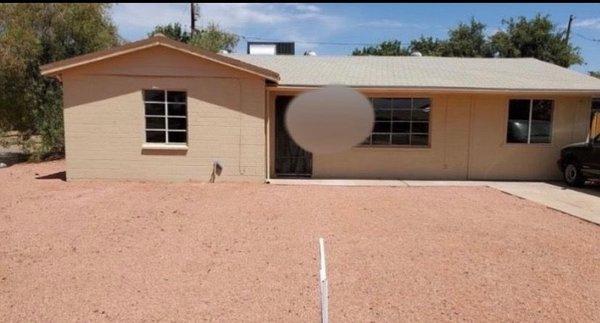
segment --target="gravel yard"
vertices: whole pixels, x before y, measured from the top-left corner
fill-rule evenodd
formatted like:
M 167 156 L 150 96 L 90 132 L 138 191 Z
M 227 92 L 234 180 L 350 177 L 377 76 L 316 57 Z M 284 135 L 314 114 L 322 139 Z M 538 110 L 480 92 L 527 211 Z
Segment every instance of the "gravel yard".
M 64 182 L 64 160 L 39 164 L 19 164 L 0 171 L 0 321 L 75 321 L 116 320 L 177 321 L 184 320 L 317 322 L 319 318 L 317 237 L 325 237 L 330 285 L 330 318 L 332 322 L 358 321 L 600 321 L 600 227 L 487 187 L 396 187 L 279 186 L 263 184 L 154 183 L 101 181 Z

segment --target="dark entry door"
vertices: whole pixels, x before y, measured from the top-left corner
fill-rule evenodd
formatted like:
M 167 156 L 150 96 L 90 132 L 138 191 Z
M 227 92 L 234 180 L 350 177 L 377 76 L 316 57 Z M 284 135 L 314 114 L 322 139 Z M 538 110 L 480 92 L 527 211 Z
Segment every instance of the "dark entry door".
M 296 144 L 291 137 L 288 132 L 285 125 L 285 115 L 289 104 L 293 97 L 291 96 L 277 96 L 275 103 L 275 153 L 275 175 L 278 177 L 310 177 L 312 174 L 312 154 L 306 151 Z

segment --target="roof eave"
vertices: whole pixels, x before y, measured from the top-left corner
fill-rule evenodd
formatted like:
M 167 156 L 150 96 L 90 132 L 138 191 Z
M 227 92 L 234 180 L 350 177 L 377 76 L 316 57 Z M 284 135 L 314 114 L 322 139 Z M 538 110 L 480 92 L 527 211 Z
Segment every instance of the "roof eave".
M 600 95 L 600 89 L 546 89 L 524 88 L 487 88 L 465 87 L 461 87 L 417 86 L 413 87 L 409 86 L 375 86 L 353 85 L 345 85 L 356 90 L 371 91 L 407 92 L 411 91 L 451 93 L 479 93 L 502 94 L 509 94 L 513 93 L 524 94 L 532 93 L 549 94 L 571 94 Z M 268 91 L 281 91 L 298 90 L 298 91 L 314 89 L 323 87 L 328 85 L 277 84 L 267 87 Z
M 155 36 L 150 38 L 103 51 L 82 55 L 56 62 L 43 65 L 40 68 L 41 74 L 45 76 L 55 76 L 59 73 L 69 69 L 93 63 L 115 57 L 157 46 L 163 46 L 205 59 L 259 76 L 272 81 L 278 82 L 280 78 L 278 73 L 258 66 L 254 65 L 229 57 L 198 49 L 191 46 L 162 36 Z
M 155 42 L 145 45 L 139 46 L 129 49 L 117 51 L 113 53 L 102 54 L 100 53 L 111 51 L 110 49 L 108 50 L 82 55 L 67 59 L 47 64 L 40 66 L 41 75 L 46 76 L 53 76 L 60 72 L 77 67 L 90 64 L 96 62 L 123 55 L 133 52 L 156 46 L 160 44 L 159 42 Z M 87 60 L 82 59 L 87 56 L 93 56 L 98 56 Z M 77 59 L 77 61 L 72 61 L 73 59 Z M 72 63 L 68 64 L 70 60 Z

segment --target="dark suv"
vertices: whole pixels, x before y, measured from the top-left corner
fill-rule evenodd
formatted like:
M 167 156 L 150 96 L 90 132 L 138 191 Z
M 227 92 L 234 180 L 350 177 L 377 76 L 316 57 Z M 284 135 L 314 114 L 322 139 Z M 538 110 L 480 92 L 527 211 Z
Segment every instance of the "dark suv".
M 587 142 L 577 143 L 566 146 L 562 149 L 560 158 L 557 163 L 568 185 L 575 186 L 582 186 L 587 179 L 600 179 L 600 134 L 599 134 Z

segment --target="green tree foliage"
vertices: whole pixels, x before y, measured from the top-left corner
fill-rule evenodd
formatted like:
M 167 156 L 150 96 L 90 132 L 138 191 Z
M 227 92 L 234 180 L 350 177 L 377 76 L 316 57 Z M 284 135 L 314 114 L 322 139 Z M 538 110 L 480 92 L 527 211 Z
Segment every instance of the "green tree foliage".
M 600 78 L 600 71 L 589 71 L 589 75 L 593 77 Z
M 444 56 L 447 51 L 447 47 L 446 42 L 438 39 L 434 39 L 431 37 L 426 37 L 422 36 L 418 39 L 412 40 L 409 47 L 409 52 L 419 52 L 423 55 L 428 56 Z
M 378 45 L 365 47 L 353 50 L 352 55 L 373 55 L 396 56 L 410 55 L 410 53 L 417 51 L 427 56 L 444 56 L 467 57 L 480 57 L 485 56 L 488 52 L 485 34 L 485 25 L 472 18 L 470 24 L 461 23 L 455 28 L 449 31 L 447 40 L 441 40 L 422 36 L 418 39 L 411 41 L 409 46 L 405 48 L 401 47 L 401 42 L 397 40 L 385 41 Z
M 152 32 L 148 34 L 149 37 L 154 35 L 160 33 L 170 38 L 181 42 L 188 43 L 191 37 L 190 33 L 182 29 L 181 25 L 178 23 L 172 23 L 172 24 L 156 26 Z
M 583 59 L 580 55 L 579 48 L 572 46 L 564 41 L 564 31 L 557 31 L 556 26 L 549 18 L 549 16 L 543 16 L 539 14 L 529 20 L 525 17 L 511 18 L 502 22 L 506 27 L 506 31 L 500 31 L 493 35 L 490 40 L 490 45 L 493 52 L 499 51 L 501 57 L 532 57 L 564 67 L 583 63 Z
M 374 46 L 368 46 L 361 49 L 355 49 L 352 53 L 352 55 L 359 56 L 373 55 L 376 56 L 401 56 L 410 54 L 408 48 L 403 48 L 401 42 L 397 40 L 393 40 L 389 41 L 385 41 L 378 45 Z
M 489 52 L 488 45 L 486 41 L 485 29 L 486 25 L 471 18 L 470 24 L 461 23 L 455 28 L 450 30 L 448 34 L 449 37 L 445 44 L 444 56 L 459 57 L 483 57 L 488 56 Z
M 497 52 L 502 57 L 531 57 L 562 66 L 566 67 L 584 62 L 578 48 L 566 43 L 564 39 L 564 31 L 557 31 L 557 26 L 548 17 L 539 14 L 529 20 L 524 17 L 512 18 L 501 21 L 505 27 L 505 31 L 499 31 L 490 37 L 485 36 L 486 25 L 472 18 L 469 24 L 459 23 L 456 27 L 449 30 L 448 39 L 442 40 L 422 36 L 418 39 L 411 41 L 407 49 L 401 48 L 399 41 L 387 41 L 377 45 L 354 50 L 351 55 L 410 55 L 411 52 L 418 51 L 427 56 L 470 57 L 491 57 Z
M 215 52 L 222 50 L 232 51 L 238 43 L 239 39 L 238 35 L 221 30 L 217 24 L 213 23 L 209 23 L 207 27 L 194 33 L 189 42 L 190 44 L 199 48 Z
M 56 80 L 40 76 L 39 66 L 51 62 L 111 47 L 117 44 L 119 40 L 115 27 L 108 16 L 109 4 L 23 3 L 17 4 L 0 4 L 0 130 L 17 130 L 28 135 L 37 134 L 42 136 L 41 154 L 63 151 L 62 91 L 60 83 Z
M 199 48 L 215 52 L 222 50 L 232 51 L 239 41 L 239 37 L 235 34 L 224 31 L 215 23 L 210 22 L 207 27 L 199 30 L 195 30 L 193 33 L 189 33 L 183 29 L 179 23 L 174 23 L 166 25 L 162 25 L 156 26 L 152 32 L 147 35 L 151 36 L 160 33 L 170 38 L 181 42 L 188 43 Z

